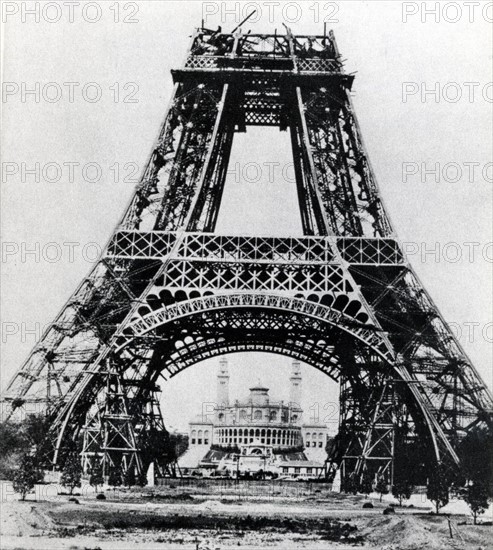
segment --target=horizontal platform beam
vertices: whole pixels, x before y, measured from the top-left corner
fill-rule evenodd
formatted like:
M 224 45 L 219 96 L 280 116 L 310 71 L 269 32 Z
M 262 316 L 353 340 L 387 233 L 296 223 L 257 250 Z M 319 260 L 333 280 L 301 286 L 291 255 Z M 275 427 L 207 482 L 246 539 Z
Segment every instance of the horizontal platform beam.
M 248 88 L 251 83 L 255 83 L 260 79 L 270 82 L 276 82 L 283 88 L 310 85 L 316 86 L 331 84 L 335 87 L 351 90 L 354 80 L 354 76 L 336 71 L 315 70 L 315 65 L 312 70 L 298 70 L 291 66 L 280 66 L 267 70 L 262 68 L 260 63 L 252 64 L 249 68 L 224 65 L 204 64 L 202 66 L 188 67 L 171 71 L 174 83 L 181 82 L 187 79 L 210 81 L 225 83 L 238 83 Z
M 119 230 L 114 235 L 106 252 L 106 258 L 161 260 L 170 258 L 214 262 L 285 264 L 340 264 L 341 259 L 351 265 L 374 265 L 401 266 L 407 263 L 396 240 L 384 238 L 314 237 L 304 237 L 294 238 L 226 236 L 201 233 L 182 233 L 155 231 Z M 338 254 L 334 252 L 334 245 L 337 246 Z

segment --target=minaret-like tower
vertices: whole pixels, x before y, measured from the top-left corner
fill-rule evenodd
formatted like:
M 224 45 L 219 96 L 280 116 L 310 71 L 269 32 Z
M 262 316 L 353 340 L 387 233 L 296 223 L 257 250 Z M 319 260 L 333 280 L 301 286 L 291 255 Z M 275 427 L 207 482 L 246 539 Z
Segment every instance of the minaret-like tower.
M 220 359 L 219 366 L 219 371 L 217 377 L 217 406 L 229 406 L 229 380 L 228 361 L 224 357 Z
M 301 401 L 302 379 L 300 366 L 300 362 L 295 360 L 292 364 L 292 370 L 290 378 L 290 402 L 295 404 L 301 407 Z

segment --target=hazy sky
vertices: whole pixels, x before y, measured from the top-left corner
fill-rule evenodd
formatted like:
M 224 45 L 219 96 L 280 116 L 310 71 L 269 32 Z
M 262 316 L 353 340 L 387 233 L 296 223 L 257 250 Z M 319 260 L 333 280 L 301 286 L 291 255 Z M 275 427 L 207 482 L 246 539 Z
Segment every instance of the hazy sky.
M 3 79 L 14 93 L 4 98 L 2 147 L 2 284 L 1 297 L 2 343 L 1 370 L 3 387 L 36 341 L 32 331 L 50 322 L 89 269 L 97 248 L 105 245 L 135 186 L 128 178 L 131 169 L 145 164 L 172 91 L 169 69 L 181 66 L 192 30 L 206 13 L 219 12 L 206 20 L 206 27 L 231 29 L 239 22 L 234 15 L 220 18 L 225 3 L 152 1 L 135 3 L 139 12 L 110 10 L 114 2 L 99 2 L 100 20 L 90 24 L 77 9 L 71 24 L 65 10 L 59 22 L 46 22 L 57 13 L 41 13 L 40 22 L 19 13 L 7 17 L 3 35 Z M 465 9 L 459 21 L 453 24 L 454 13 L 440 14 L 440 22 L 422 21 L 420 11 L 403 22 L 401 2 L 338 2 L 336 15 L 328 9 L 335 3 L 319 2 L 319 23 L 315 23 L 314 1 L 274 7 L 275 22 L 270 23 L 268 5 L 259 1 L 262 19 L 252 27 L 252 32 L 283 32 L 283 20 L 298 34 L 323 32 L 322 17 L 339 20 L 332 23 L 348 72 L 356 72 L 354 102 L 382 193 L 400 239 L 408 244 L 413 265 L 447 320 L 461 333 L 461 341 L 488 384 L 492 386 L 492 305 L 491 263 L 492 171 L 485 166 L 492 159 L 491 88 L 492 28 L 477 11 L 471 23 Z M 288 134 L 257 129 L 236 137 L 218 230 L 222 233 L 277 235 L 300 234 L 300 225 L 295 190 L 287 163 L 291 162 Z M 199 402 L 214 400 L 216 360 L 184 371 L 164 386 L 166 421 L 182 429 Z M 241 398 L 260 375 L 275 397 L 287 399 L 290 359 L 278 356 L 238 354 L 231 357 L 232 394 Z M 334 401 L 338 389 L 312 367 L 304 367 L 304 407 Z M 281 162 L 271 183 L 266 168 L 255 183 L 256 172 L 248 171 L 247 163 Z M 429 168 L 439 162 L 439 182 L 422 171 L 423 162 Z M 438 86 L 438 102 L 429 94 L 423 102 L 419 91 Z M 21 94 L 22 89 L 31 89 L 39 82 L 41 98 Z M 40 182 L 22 168 L 33 168 L 40 163 Z M 92 183 L 95 172 L 91 162 L 101 167 L 101 181 Z M 52 182 L 55 164 L 63 168 L 59 182 Z M 39 257 L 21 252 L 39 246 Z M 413 174 L 403 181 L 403 162 Z M 67 82 L 78 83 L 71 99 Z M 437 249 L 423 258 L 416 250 Z M 419 9 L 420 3 L 407 3 L 409 12 Z M 471 163 L 476 163 L 474 178 L 468 178 Z M 71 258 L 67 243 L 78 243 Z M 99 89 L 102 95 L 100 101 L 89 101 Z M 403 82 L 410 93 L 403 102 Z M 73 178 L 66 163 L 75 163 Z M 56 102 L 57 84 L 63 96 Z M 99 15 L 87 10 L 86 19 Z M 468 255 L 474 242 L 474 258 Z M 463 176 L 456 179 L 457 165 Z M 139 22 L 124 23 L 125 17 Z

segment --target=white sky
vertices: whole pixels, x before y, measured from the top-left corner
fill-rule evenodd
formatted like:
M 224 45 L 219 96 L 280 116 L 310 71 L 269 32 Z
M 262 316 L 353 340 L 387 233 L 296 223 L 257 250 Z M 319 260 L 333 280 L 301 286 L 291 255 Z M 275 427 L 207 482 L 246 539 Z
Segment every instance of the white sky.
M 76 9 L 74 23 L 67 22 L 67 11 L 57 23 L 22 21 L 20 13 L 7 18 L 3 36 L 3 80 L 20 86 L 57 82 L 63 89 L 62 99 L 54 103 L 13 94 L 3 105 L 2 162 L 31 167 L 38 161 L 43 168 L 48 163 L 99 163 L 104 176 L 99 183 L 88 183 L 78 166 L 72 183 L 65 167 L 60 182 L 34 181 L 34 176 L 7 175 L 2 183 L 2 242 L 5 249 L 40 246 L 41 257 L 16 254 L 2 258 L 1 318 L 2 322 L 2 387 L 35 344 L 35 336 L 25 332 L 49 323 L 90 268 L 87 256 L 95 254 L 86 243 L 105 245 L 131 194 L 135 184 L 123 181 L 125 163 L 145 164 L 171 93 L 170 68 L 181 66 L 193 27 L 200 24 L 203 8 L 214 9 L 213 3 L 156 1 L 138 2 L 137 24 L 115 23 L 110 1 L 100 3 L 101 21 L 87 23 Z M 342 2 L 338 3 L 337 23 L 328 24 L 335 32 L 348 72 L 357 71 L 353 93 L 356 109 L 385 202 L 401 240 L 430 248 L 459 242 L 462 258 L 454 263 L 429 255 L 423 260 L 418 253 L 409 257 L 446 319 L 461 329 L 463 345 L 488 384 L 492 386 L 492 328 L 492 301 L 491 264 L 480 251 L 491 240 L 492 189 L 481 170 L 492 158 L 492 105 L 480 92 L 492 78 L 492 29 L 478 11 L 470 23 L 465 8 L 459 23 L 421 21 L 419 13 L 402 22 L 402 2 Z M 229 177 L 217 231 L 224 233 L 287 235 L 301 232 L 294 185 L 277 170 L 275 183 L 268 183 L 266 169 L 259 184 Z M 214 400 L 216 361 L 186 370 L 164 386 L 165 416 L 170 425 L 183 428 L 200 401 Z M 249 384 L 260 376 L 275 397 L 287 398 L 290 359 L 277 356 L 238 354 L 231 358 L 232 397 L 245 395 Z M 288 133 L 251 131 L 236 138 L 231 164 L 253 162 L 290 162 Z M 465 173 L 459 181 L 420 181 L 420 173 L 403 182 L 402 163 L 459 164 Z M 459 84 L 464 96 L 458 101 L 420 102 L 418 93 L 402 102 L 402 87 L 405 82 L 443 87 L 451 81 Z M 333 401 L 337 393 L 334 384 L 308 366 L 304 370 L 304 407 Z M 322 33 L 322 23 L 315 24 L 312 1 L 299 3 L 301 21 L 289 24 L 296 34 Z M 275 23 L 269 23 L 267 6 L 260 2 L 263 19 L 252 27 L 252 32 L 282 32 L 282 9 L 275 8 Z M 83 99 L 80 90 L 85 83 L 95 82 L 102 88 L 102 100 L 91 104 Z M 127 83 L 137 84 L 136 103 L 114 102 L 110 87 L 117 83 L 123 98 L 136 87 L 124 88 Z M 237 25 L 234 15 L 221 22 L 220 13 L 206 20 L 207 27 L 229 29 Z M 47 243 L 58 243 L 63 252 L 59 261 L 47 261 L 45 252 L 56 255 L 56 248 L 46 249 Z M 468 181 L 465 163 L 480 163 L 473 181 Z M 472 103 L 467 100 L 466 82 L 478 82 Z M 65 82 L 80 82 L 71 104 Z M 466 242 L 480 243 L 471 263 Z M 64 243 L 80 243 L 72 259 Z M 112 182 L 114 163 L 120 163 L 119 183 Z M 467 323 L 478 323 L 472 342 Z M 320 17 L 331 15 L 319 2 Z M 121 8 L 120 19 L 131 14 Z M 452 99 L 454 88 L 446 88 Z

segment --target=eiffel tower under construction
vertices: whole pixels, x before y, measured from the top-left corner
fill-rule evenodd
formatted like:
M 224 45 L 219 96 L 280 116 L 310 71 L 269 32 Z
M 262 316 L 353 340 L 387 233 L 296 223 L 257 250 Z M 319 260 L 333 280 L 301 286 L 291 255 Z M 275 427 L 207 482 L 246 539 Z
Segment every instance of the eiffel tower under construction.
M 340 383 L 340 431 L 326 461 L 326 475 L 330 477 L 340 468 L 343 480 L 360 478 L 368 472 L 391 479 L 400 432 L 423 443 L 429 450 L 429 463 L 460 466 L 458 444 L 475 426 L 493 427 L 493 397 L 405 257 L 383 203 L 350 98 L 354 76 L 345 72 L 333 32 L 319 36 L 296 36 L 287 28 L 285 34 L 224 33 L 201 28 L 194 32 L 183 67 L 172 71 L 174 87 L 164 121 L 139 184 L 99 261 L 74 292 L 10 382 L 1 398 L 4 418 L 41 403 L 52 424 L 46 452 L 52 467 L 59 468 L 73 443 L 82 441 L 82 459 L 86 469 L 99 460 L 107 473 L 115 468 L 141 475 L 151 461 L 161 461 L 148 450 L 166 432 L 159 408 L 159 377 L 169 378 L 205 359 L 228 353 L 261 351 L 282 354 L 309 364 Z M 288 237 L 223 236 L 215 233 L 234 135 L 252 126 L 273 127 L 290 134 L 303 234 Z M 163 475 L 171 475 L 170 460 L 161 460 Z

